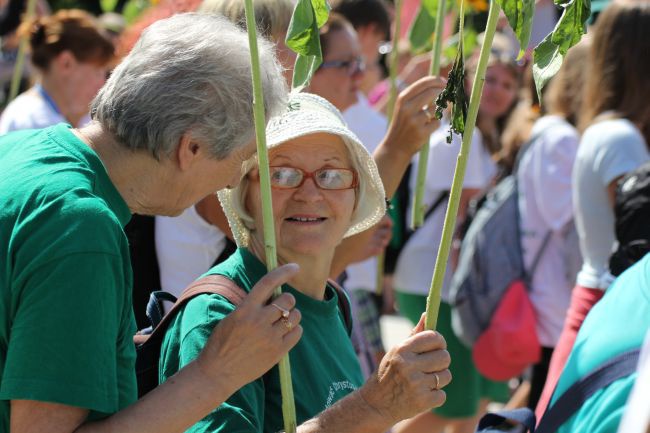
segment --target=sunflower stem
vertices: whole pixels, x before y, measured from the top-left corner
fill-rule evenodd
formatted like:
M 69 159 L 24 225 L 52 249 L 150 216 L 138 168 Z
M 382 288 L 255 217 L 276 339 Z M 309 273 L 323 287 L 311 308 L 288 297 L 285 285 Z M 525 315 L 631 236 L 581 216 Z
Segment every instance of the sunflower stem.
M 475 78 L 473 83 L 465 129 L 463 135 L 461 148 L 458 157 L 443 228 L 442 238 L 439 247 L 430 290 L 427 300 L 425 323 L 425 328 L 431 330 L 435 329 L 437 322 L 443 282 L 454 232 L 464 177 L 473 134 L 484 83 L 486 69 L 500 11 L 500 8 L 496 0 L 491 0 L 483 44 L 481 49 Z
M 263 217 L 265 254 L 267 269 L 271 271 L 277 267 L 276 245 L 271 194 L 269 168 L 265 131 L 266 123 L 257 40 L 256 23 L 253 4 L 253 0 L 245 0 L 245 11 L 251 58 L 252 77 L 254 92 L 253 106 L 254 110 L 254 119 L 256 135 Z M 295 433 L 297 425 L 289 357 L 287 353 L 280 361 L 278 365 L 280 378 L 284 427 L 285 433 Z M 282 293 L 280 287 L 276 287 L 273 295 L 278 296 Z
M 421 226 L 424 222 L 425 206 L 423 202 L 429 151 L 429 144 L 428 141 L 422 145 L 422 147 L 419 153 L 415 191 L 411 213 L 410 227 L 413 230 Z M 439 75 L 442 50 L 442 36 L 444 28 L 444 15 L 446 4 L 446 0 L 438 0 L 434 38 L 434 45 L 431 54 L 431 62 L 429 74 L 433 76 Z

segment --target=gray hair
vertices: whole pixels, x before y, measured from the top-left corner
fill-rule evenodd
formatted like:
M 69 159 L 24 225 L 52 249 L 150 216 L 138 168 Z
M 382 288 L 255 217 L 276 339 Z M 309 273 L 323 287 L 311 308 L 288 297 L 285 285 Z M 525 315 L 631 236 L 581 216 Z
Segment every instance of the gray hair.
M 248 35 L 223 17 L 208 14 L 186 13 L 158 21 L 146 29 L 133 49 L 117 67 L 91 104 L 91 113 L 117 140 L 130 149 L 150 151 L 155 158 L 173 153 L 183 134 L 190 132 L 193 139 L 209 145 L 212 153 L 218 159 L 224 159 L 233 150 L 254 139 L 253 98 Z M 267 119 L 281 111 L 285 104 L 287 91 L 281 68 L 275 57 L 273 45 L 259 38 L 258 43 L 265 112 Z

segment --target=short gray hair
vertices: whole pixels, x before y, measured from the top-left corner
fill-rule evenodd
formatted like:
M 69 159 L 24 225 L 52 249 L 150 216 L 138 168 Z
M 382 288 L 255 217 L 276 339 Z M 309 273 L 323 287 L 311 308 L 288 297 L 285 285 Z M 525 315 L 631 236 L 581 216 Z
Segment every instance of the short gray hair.
M 156 22 L 146 29 L 130 53 L 117 67 L 91 104 L 92 117 L 103 125 L 122 145 L 135 150 L 147 150 L 156 158 L 173 153 L 183 134 L 190 132 L 193 138 L 209 145 L 213 155 L 218 159 L 226 158 L 231 151 L 254 139 L 253 96 L 248 35 L 223 17 L 209 14 L 185 13 Z M 259 38 L 258 43 L 265 110 L 267 119 L 281 111 L 285 104 L 287 91 L 281 68 L 275 57 L 273 45 Z

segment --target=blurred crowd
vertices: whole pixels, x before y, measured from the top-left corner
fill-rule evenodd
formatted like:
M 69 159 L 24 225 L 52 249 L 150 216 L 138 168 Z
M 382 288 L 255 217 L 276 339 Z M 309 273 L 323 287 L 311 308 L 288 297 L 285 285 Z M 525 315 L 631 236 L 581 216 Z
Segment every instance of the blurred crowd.
M 593 395 L 558 432 L 650 432 L 650 411 L 647 406 L 649 363 L 650 339 L 650 218 L 650 1 L 642 0 L 593 1 L 587 34 L 567 54 L 557 74 L 539 94 L 533 79 L 533 49 L 555 26 L 562 12 L 551 0 L 537 0 L 531 44 L 518 60 L 519 45 L 502 16 L 490 53 L 461 195 L 453 244 L 443 286 L 437 330 L 445 339 L 453 380 L 445 386 L 446 404 L 408 417 L 391 428 L 394 433 L 474 433 L 478 420 L 495 402 L 507 408 L 529 407 L 540 417 L 573 384 L 606 361 L 627 350 L 643 348 L 637 371 Z M 244 0 L 159 0 L 128 22 L 120 13 L 69 9 L 54 10 L 44 1 L 38 1 L 34 19 L 21 22 L 26 2 L 0 1 L 0 34 L 2 38 L 0 81 L 4 107 L 0 118 L 0 134 L 66 123 L 77 129 L 91 125 L 97 114 L 90 111 L 90 105 L 117 65 L 131 52 L 143 31 L 154 23 L 180 13 L 220 14 L 245 30 Z M 350 334 L 364 379 L 372 378 L 386 356 L 379 325 L 382 314 L 400 314 L 417 326 L 426 307 L 461 140 L 455 133 L 449 143 L 450 112 L 445 112 L 439 124 L 427 122 L 428 154 L 424 192 L 425 219 L 421 228 L 409 228 L 419 155 L 409 155 L 409 168 L 390 183 L 379 160 L 377 165 L 390 202 L 386 213 L 363 233 L 338 242 L 327 277 L 339 283 L 349 298 L 353 325 Z M 323 60 L 306 91 L 325 99 L 342 114 L 345 126 L 372 155 L 388 141 L 409 136 L 415 114 L 427 113 L 433 101 L 422 103 L 413 94 L 423 91 L 431 56 L 412 51 L 405 33 L 398 44 L 392 44 L 394 5 L 383 0 L 335 0 L 328 20 L 319 31 Z M 510 352 L 501 360 L 478 350 L 461 337 L 454 322 L 458 300 L 454 293 L 456 271 L 470 254 L 468 238 L 497 187 L 508 179 L 516 180 L 519 245 L 539 350 L 533 362 Z M 150 325 L 146 313 L 152 291 L 166 291 L 178 297 L 195 279 L 241 252 L 241 235 L 216 194 L 208 194 L 175 216 L 134 214 L 125 228 L 132 270 L 132 304 L 138 330 Z M 296 54 L 284 44 L 294 7 L 294 0 L 253 0 L 259 33 L 271 44 L 289 88 Z M 476 76 L 487 8 L 472 1 L 466 23 L 479 37 L 466 53 L 466 87 L 468 95 Z M 21 94 L 8 101 L 20 37 L 28 41 L 27 59 L 21 75 Z M 391 50 L 398 50 L 399 68 L 395 81 L 400 95 L 392 119 L 388 119 L 390 84 L 387 63 Z M 405 0 L 402 29 L 409 27 L 420 1 Z M 233 431 L 215 415 L 210 422 L 191 431 Z M 487 246 L 490 255 L 512 255 L 511 244 Z M 445 22 L 445 38 L 458 37 L 453 16 Z M 441 76 L 446 77 L 455 54 L 446 51 Z M 504 374 L 495 376 L 481 366 L 497 363 Z M 160 374 L 166 380 L 174 370 Z

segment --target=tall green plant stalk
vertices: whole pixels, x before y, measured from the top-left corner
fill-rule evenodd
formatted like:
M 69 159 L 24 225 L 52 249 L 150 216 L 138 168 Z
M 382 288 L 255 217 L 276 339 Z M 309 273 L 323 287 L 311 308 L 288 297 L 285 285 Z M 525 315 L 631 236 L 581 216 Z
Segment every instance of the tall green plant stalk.
M 21 77 L 22 77 L 24 66 L 25 55 L 28 43 L 28 35 L 26 34 L 20 37 L 16 61 L 11 82 L 9 95 L 7 103 L 11 102 L 17 95 L 19 90 Z M 28 21 L 32 19 L 35 14 L 36 0 L 28 0 L 24 21 Z
M 475 78 L 473 83 L 468 112 L 461 148 L 458 158 L 449 199 L 449 204 L 446 212 L 441 241 L 439 247 L 430 290 L 427 300 L 425 323 L 425 329 L 435 329 L 437 322 L 443 282 L 456 223 L 456 218 L 458 210 L 464 177 L 474 129 L 476 121 L 485 78 L 486 69 L 500 11 L 500 8 L 496 0 L 491 0 L 483 44 L 481 50 Z
M 254 13 L 253 0 L 245 0 L 245 11 L 250 48 L 252 76 L 254 92 L 254 119 L 256 135 L 263 217 L 265 253 L 267 268 L 270 272 L 277 267 L 276 245 L 272 205 L 269 168 L 265 131 L 266 121 L 264 109 L 264 105 L 256 30 L 256 22 Z M 280 361 L 278 365 L 280 378 L 284 427 L 286 433 L 295 433 L 297 424 L 289 358 L 288 353 Z M 276 287 L 274 293 L 278 297 L 282 292 L 280 287 Z
M 429 142 L 423 144 L 419 154 L 415 192 L 412 208 L 410 226 L 412 230 L 421 226 L 424 222 L 425 207 L 423 202 L 429 151 Z M 434 38 L 434 45 L 431 54 L 431 62 L 429 75 L 439 75 L 442 50 L 442 35 L 444 28 L 444 24 L 445 0 L 438 0 L 438 5 L 436 19 Z

